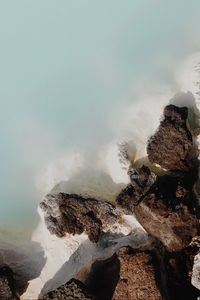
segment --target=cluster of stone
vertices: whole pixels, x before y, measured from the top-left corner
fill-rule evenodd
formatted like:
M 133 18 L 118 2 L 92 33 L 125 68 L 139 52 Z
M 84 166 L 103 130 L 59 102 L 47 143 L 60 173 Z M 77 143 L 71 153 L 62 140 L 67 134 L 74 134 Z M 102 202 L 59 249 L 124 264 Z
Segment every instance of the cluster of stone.
M 107 201 L 84 196 L 80 194 L 52 193 L 47 195 L 41 203 L 40 206 L 43 211 L 47 229 L 61 239 L 67 234 L 77 234 L 86 233 L 91 242 L 97 243 L 106 228 L 120 221 L 122 214 L 133 214 L 149 235 L 154 241 L 149 249 L 133 249 L 129 246 L 120 248 L 110 259 L 94 262 L 84 283 L 72 278 L 69 282 L 41 297 L 41 300 L 59 299 L 68 300 L 77 299 L 94 300 L 142 300 L 146 299 L 153 300 L 169 300 L 186 299 L 195 300 L 199 297 L 200 281 L 200 255 L 198 251 L 200 244 L 199 239 L 200 225 L 199 221 L 200 211 L 196 192 L 194 188 L 198 178 L 198 158 L 196 154 L 194 140 L 187 123 L 188 111 L 187 107 L 179 107 L 172 105 L 167 105 L 164 110 L 163 118 L 157 131 L 149 140 L 147 146 L 149 165 L 143 165 L 135 169 L 130 168 L 128 173 L 130 178 L 129 184 L 118 194 L 115 205 Z M 16 299 L 12 272 L 9 268 L 0 269 L 0 299 Z M 156 174 L 153 164 L 165 171 Z M 193 266 L 194 258 L 198 262 Z

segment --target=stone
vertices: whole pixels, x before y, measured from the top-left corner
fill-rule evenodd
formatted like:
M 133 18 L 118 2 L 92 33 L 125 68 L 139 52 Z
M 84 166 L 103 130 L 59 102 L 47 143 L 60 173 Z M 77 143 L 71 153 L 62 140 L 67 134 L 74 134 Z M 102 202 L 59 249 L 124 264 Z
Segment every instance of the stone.
M 192 166 L 192 161 L 193 157 L 192 153 L 194 148 L 192 136 L 190 132 L 187 127 L 187 123 L 188 111 L 187 107 L 178 107 L 172 104 L 165 107 L 164 112 L 164 117 L 160 124 L 159 128 L 153 136 L 149 140 L 147 146 L 147 152 L 150 162 L 160 165 L 162 168 L 173 171 L 188 171 Z
M 87 289 L 84 284 L 80 281 L 75 279 L 71 279 L 70 281 L 53 291 L 52 291 L 45 295 L 41 298 L 38 299 L 42 300 L 94 300 L 94 297 L 88 293 Z
M 89 239 L 93 242 L 98 242 L 100 236 L 102 232 L 106 225 L 113 224 L 117 221 L 119 217 L 119 213 L 111 203 L 102 200 L 98 200 L 91 198 L 85 198 L 80 195 L 72 194 L 59 193 L 55 195 L 48 194 L 45 198 L 41 203 L 40 206 L 44 212 L 46 225 L 49 231 L 59 237 L 63 237 L 68 233 L 73 235 L 78 234 L 85 232 L 88 234 Z
M 7 266 L 2 266 L 0 269 L 0 300 L 12 300 L 19 299 L 16 295 L 15 284 L 13 271 Z

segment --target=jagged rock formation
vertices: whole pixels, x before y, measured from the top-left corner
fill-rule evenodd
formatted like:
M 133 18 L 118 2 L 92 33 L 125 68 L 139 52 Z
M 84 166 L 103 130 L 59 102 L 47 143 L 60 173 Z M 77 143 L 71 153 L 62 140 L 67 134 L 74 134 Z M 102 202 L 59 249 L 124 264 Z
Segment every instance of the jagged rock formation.
M 43 300 L 87 300 L 94 300 L 94 297 L 88 293 L 86 286 L 81 282 L 75 279 L 72 279 L 64 285 L 42 297 L 38 299 Z
M 193 191 L 193 187 L 198 177 L 197 159 L 194 155 L 194 146 L 192 140 L 192 136 L 186 125 L 188 110 L 185 106 L 181 108 L 173 105 L 168 105 L 164 110 L 164 120 L 162 120 L 158 130 L 151 138 L 148 143 L 147 149 L 148 157 L 151 162 L 156 163 L 169 170 L 174 171 L 163 176 L 156 176 L 145 166 L 133 171 L 130 175 L 131 183 L 117 196 L 117 201 L 122 207 L 135 214 L 138 220 L 147 231 L 149 233 L 160 240 L 169 251 L 178 251 L 186 247 L 190 242 L 193 237 L 199 234 L 199 207 L 197 200 Z M 193 152 L 193 157 L 190 156 Z
M 117 221 L 119 217 L 119 213 L 114 207 L 111 203 L 104 201 L 99 201 L 95 199 L 89 198 L 83 198 L 81 195 L 60 193 L 56 195 L 49 194 L 41 203 L 40 206 L 44 212 L 45 216 L 45 220 L 47 227 L 52 234 L 56 234 L 58 237 L 62 237 L 66 235 L 66 233 L 73 234 L 80 234 L 85 231 L 88 235 L 89 239 L 93 242 L 97 242 L 99 239 L 101 233 L 106 226 L 106 225 L 113 224 Z
M 170 251 L 177 251 L 182 249 L 188 245 L 194 236 L 198 235 L 200 227 L 199 226 L 199 221 L 197 217 L 198 211 L 198 205 L 192 190 L 192 182 L 193 184 L 192 174 L 188 174 L 187 176 L 176 176 L 166 175 L 158 177 L 157 179 L 148 191 L 141 197 L 139 203 L 137 197 L 134 192 L 128 192 L 130 191 L 134 191 L 134 186 L 130 185 L 120 193 L 117 199 L 118 203 L 129 210 L 130 212 L 135 213 L 138 220 L 146 230 L 146 231 L 160 240 L 166 247 Z M 140 174 L 139 169 L 137 174 Z M 137 177 L 135 180 L 139 180 Z
M 157 132 L 152 136 L 148 142 L 147 148 L 147 152 L 149 159 L 152 163 L 155 163 L 168 170 L 177 171 L 188 171 L 191 165 L 190 158 L 191 160 L 191 153 L 193 145 L 192 136 L 186 125 L 188 114 L 188 109 L 185 107 L 179 107 L 172 105 L 167 105 L 164 110 L 164 118 L 161 122 Z
M 156 179 L 156 175 L 152 173 L 148 167 L 143 165 L 141 168 L 136 169 L 129 171 L 129 174 L 131 183 L 121 191 L 116 200 L 119 205 L 131 212 L 134 212 L 135 206 L 137 206 L 142 200 L 148 192 L 155 181 Z
M 136 250 L 129 247 L 123 247 L 116 252 L 111 258 L 103 261 L 98 261 L 93 264 L 91 271 L 86 281 L 86 285 L 95 298 L 95 300 L 119 300 L 123 299 L 130 300 L 157 299 L 170 300 L 185 299 L 196 300 L 200 293 L 191 283 L 191 274 L 194 256 L 198 250 L 193 246 L 189 246 L 182 251 L 170 253 L 166 251 L 162 244 L 157 242 L 147 250 Z
M 144 165 L 136 170 L 132 164 L 129 169 L 130 183 L 118 195 L 116 199 L 118 207 L 103 198 L 95 197 L 96 193 L 89 196 L 80 192 L 65 192 L 60 193 L 56 190 L 45 197 L 40 206 L 44 214 L 45 223 L 50 233 L 62 238 L 69 234 L 76 235 L 85 232 L 92 243 L 93 250 L 110 248 L 115 249 L 109 253 L 111 257 L 105 261 L 94 263 L 85 283 L 92 296 L 85 299 L 106 300 L 132 299 L 139 300 L 148 299 L 161 300 L 170 300 L 185 299 L 196 300 L 200 293 L 194 286 L 199 288 L 200 268 L 200 260 L 196 246 L 190 244 L 192 239 L 200 234 L 200 225 L 199 221 L 200 211 L 194 188 L 195 183 L 198 177 L 198 162 L 192 135 L 187 127 L 188 108 L 184 107 L 177 107 L 169 104 L 164 110 L 164 118 L 161 122 L 157 132 L 148 141 L 147 150 L 149 161 L 149 167 Z M 151 238 L 148 249 L 138 245 L 136 235 L 135 238 L 137 246 L 134 250 L 129 247 L 118 249 L 127 245 L 131 246 L 129 234 L 135 235 L 132 231 L 127 234 L 120 232 L 120 237 L 109 241 L 103 238 L 103 233 L 122 222 L 123 213 L 134 214 Z M 75 281 L 71 281 L 40 299 L 81 299 L 84 286 Z M 151 167 L 151 163 L 159 165 L 167 171 L 162 174 L 154 174 L 155 170 Z M 192 271 L 194 256 L 197 262 Z M 124 237 L 126 241 L 125 245 L 120 239 Z M 80 257 L 77 250 L 76 255 Z M 75 298 L 70 298 L 72 294 Z
M 14 300 L 19 299 L 16 295 L 15 284 L 13 271 L 8 267 L 6 266 L 0 268 L 0 300 Z

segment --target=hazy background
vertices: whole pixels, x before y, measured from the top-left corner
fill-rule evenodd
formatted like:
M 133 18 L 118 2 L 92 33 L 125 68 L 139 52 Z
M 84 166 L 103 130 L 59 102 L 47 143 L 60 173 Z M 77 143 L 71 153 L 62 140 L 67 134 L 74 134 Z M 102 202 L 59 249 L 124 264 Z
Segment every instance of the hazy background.
M 111 0 L 107 1 L 65 0 L 12 0 L 0 2 L 0 122 L 0 134 L 1 138 L 0 157 L 1 178 L 0 183 L 0 228 L 15 225 L 15 228 L 34 226 L 36 219 L 36 207 L 40 197 L 35 184 L 47 165 L 60 157 L 77 152 L 94 153 L 118 134 L 114 129 L 120 118 L 120 108 L 139 101 L 135 95 L 135 90 L 150 88 L 153 81 L 158 84 L 168 83 L 173 85 L 176 65 L 190 53 L 198 49 L 198 41 L 200 1 L 165 0 Z M 151 98 L 146 107 L 154 105 Z

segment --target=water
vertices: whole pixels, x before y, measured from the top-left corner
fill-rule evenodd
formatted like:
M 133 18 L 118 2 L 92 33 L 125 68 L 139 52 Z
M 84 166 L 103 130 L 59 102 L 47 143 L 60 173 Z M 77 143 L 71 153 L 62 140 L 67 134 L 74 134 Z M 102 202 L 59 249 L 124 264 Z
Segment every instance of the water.
M 148 122 L 147 129 L 153 129 L 160 110 L 159 95 L 161 103 L 166 90 L 172 92 L 180 91 L 175 79 L 179 65 L 191 54 L 199 49 L 199 38 L 198 34 L 200 22 L 199 16 L 200 2 L 196 0 L 186 2 L 180 1 L 137 0 L 124 2 L 113 0 L 100 2 L 84 0 L 80 1 L 52 0 L 35 1 L 20 0 L 1 2 L 0 7 L 0 97 L 1 107 L 0 116 L 1 124 L 0 129 L 1 141 L 0 154 L 1 162 L 0 199 L 1 203 L 0 216 L 0 226 L 3 230 L 30 231 L 38 221 L 36 207 L 42 195 L 57 181 L 66 179 L 83 164 L 98 164 L 107 158 L 107 169 L 114 167 L 109 165 L 112 160 L 112 150 L 106 158 L 104 154 L 110 142 L 133 136 L 136 132 L 142 135 L 140 127 L 144 121 Z M 142 144 L 143 139 L 137 138 L 137 142 Z M 149 110 L 153 111 L 148 118 Z M 144 92 L 146 97 L 141 99 Z

